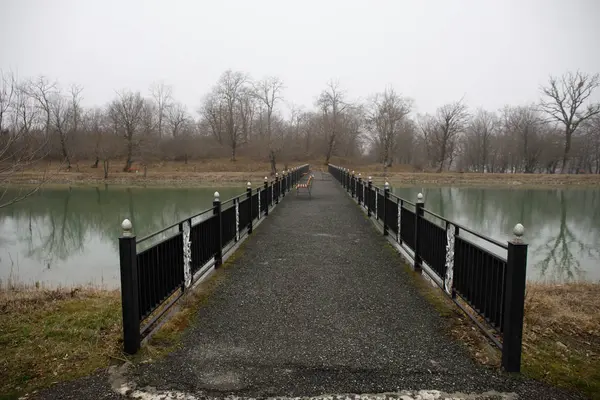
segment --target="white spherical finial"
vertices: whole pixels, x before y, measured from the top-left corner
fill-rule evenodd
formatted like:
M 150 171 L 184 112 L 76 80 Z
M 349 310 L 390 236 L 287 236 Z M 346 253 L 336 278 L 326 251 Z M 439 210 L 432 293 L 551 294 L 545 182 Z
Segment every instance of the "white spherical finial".
M 513 230 L 513 232 L 516 238 L 519 239 L 524 235 L 525 231 L 525 230 L 524 226 L 520 223 L 519 223 L 517 224 L 516 224 Z
M 352 169 L 352 175 L 356 174 L 355 173 L 354 169 L 353 171 Z
M 385 190 L 386 189 L 389 189 L 389 182 L 386 181 L 384 185 Z
M 278 177 L 278 173 L 276 171 L 275 176 Z
M 264 178 L 265 183 L 266 182 L 268 182 L 268 178 L 266 175 Z
M 121 226 L 123 230 L 123 236 L 131 236 L 132 226 L 132 224 L 130 220 L 128 219 L 124 219 L 121 225 Z
M 251 188 L 251 182 L 247 182 L 247 187 L 250 188 Z
M 372 176 L 369 176 L 368 179 L 369 182 L 372 182 Z
M 358 176 L 360 178 L 361 178 L 361 174 L 359 171 Z
M 218 191 L 217 190 L 214 194 L 214 201 L 220 201 L 220 195 Z
M 418 193 L 417 198 L 418 202 L 422 202 L 423 200 L 423 195 L 422 193 Z

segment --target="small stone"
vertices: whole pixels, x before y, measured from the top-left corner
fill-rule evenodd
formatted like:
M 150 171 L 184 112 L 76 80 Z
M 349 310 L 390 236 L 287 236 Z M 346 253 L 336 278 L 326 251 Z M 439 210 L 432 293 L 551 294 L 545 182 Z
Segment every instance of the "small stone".
M 563 350 L 568 350 L 568 347 L 566 345 L 559 341 L 556 342 L 557 347 L 558 347 Z

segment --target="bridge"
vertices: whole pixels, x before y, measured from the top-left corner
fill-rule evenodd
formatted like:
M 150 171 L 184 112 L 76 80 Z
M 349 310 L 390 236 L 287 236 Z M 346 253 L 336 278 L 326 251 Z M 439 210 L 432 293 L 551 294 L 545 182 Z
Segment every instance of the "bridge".
M 344 168 L 330 165 L 327 172 L 313 171 L 305 164 L 256 188 L 249 187 L 243 195 L 223 201 L 216 192 L 212 208 L 146 237 L 135 238 L 130 221 L 124 220 L 120 251 L 123 310 L 124 350 L 133 355 L 186 293 L 212 273 L 222 273 L 224 277 L 198 312 L 197 323 L 190 327 L 178 349 L 158 361 L 136 365 L 112 384 L 111 394 L 133 398 L 166 399 L 296 397 L 330 394 L 330 398 L 384 398 L 365 393 L 388 393 L 387 398 L 410 399 L 466 398 L 570 398 L 569 394 L 507 372 L 519 372 L 527 246 L 521 242 L 522 227 L 517 225 L 513 242 L 501 243 L 428 211 L 421 196 L 413 201 L 394 196 L 387 185 L 379 188 Z M 419 274 L 435 285 L 502 351 L 502 369 L 489 369 L 474 362 L 463 345 L 451 337 L 448 324 L 413 281 Z M 295 193 L 294 186 L 314 175 L 312 197 Z M 90 384 L 77 386 L 79 395 L 103 390 Z M 225 260 L 245 241 L 233 260 L 222 270 Z

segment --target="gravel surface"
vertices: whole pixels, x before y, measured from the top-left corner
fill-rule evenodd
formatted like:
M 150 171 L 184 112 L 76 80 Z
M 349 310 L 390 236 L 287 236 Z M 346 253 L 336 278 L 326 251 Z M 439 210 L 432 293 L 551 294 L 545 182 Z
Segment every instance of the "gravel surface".
M 249 397 L 296 396 L 314 396 L 337 393 L 399 393 L 396 398 L 423 390 L 436 390 L 445 393 L 498 393 L 474 398 L 566 399 L 577 397 L 520 377 L 514 377 L 476 365 L 468 356 L 465 349 L 446 334 L 446 323 L 411 284 L 401 265 L 400 257 L 387 249 L 384 238 L 378 235 L 358 207 L 335 181 L 315 180 L 312 196 L 291 194 L 269 216 L 250 238 L 243 253 L 226 272 L 226 277 L 199 312 L 199 322 L 186 333 L 182 347 L 156 363 L 136 365 L 127 374 L 131 396 L 141 398 L 193 398 L 234 396 Z M 63 392 L 41 394 L 41 398 L 89 398 L 82 394 L 78 397 L 69 397 L 68 390 L 75 390 L 73 384 L 65 384 Z M 147 393 L 146 397 L 133 394 Z

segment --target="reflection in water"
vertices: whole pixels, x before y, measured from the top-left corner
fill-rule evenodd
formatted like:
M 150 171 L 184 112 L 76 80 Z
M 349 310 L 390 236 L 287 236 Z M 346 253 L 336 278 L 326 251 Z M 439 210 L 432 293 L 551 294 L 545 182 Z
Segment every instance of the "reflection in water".
M 30 284 L 38 281 L 52 286 L 82 284 L 93 284 L 112 287 L 118 286 L 118 239 L 121 221 L 126 217 L 132 220 L 135 232 L 140 236 L 154 232 L 170 224 L 211 207 L 215 188 L 182 189 L 178 188 L 124 188 L 103 186 L 92 188 L 45 189 L 23 201 L 0 211 L 0 284 L 19 282 Z M 241 188 L 217 188 L 224 199 L 243 193 Z
M 0 211 L 0 284 L 15 281 L 31 283 L 38 281 L 50 285 L 93 284 L 118 287 L 118 241 L 121 220 L 131 218 L 137 236 L 143 236 L 210 207 L 215 188 L 128 188 L 103 186 L 86 188 L 59 189 L 47 188 L 22 202 Z M 600 280 L 600 189 L 525 189 L 503 188 L 433 187 L 424 189 L 426 208 L 473 229 L 499 240 L 509 240 L 515 223 L 520 222 L 526 226 L 526 239 L 530 245 L 528 278 L 539 280 Z M 406 199 L 414 200 L 421 188 L 394 188 L 395 193 Z M 241 188 L 219 188 L 223 200 L 244 192 Z
M 493 238 L 505 241 L 510 239 L 513 226 L 520 221 L 526 228 L 526 239 L 529 244 L 528 263 L 528 278 L 535 280 L 564 281 L 571 280 L 600 281 L 600 189 L 583 189 L 579 188 L 565 189 L 476 188 L 464 187 L 435 187 L 423 189 L 425 197 L 425 207 L 430 210 Z M 394 188 L 394 193 L 409 200 L 414 200 L 421 189 L 409 187 Z

